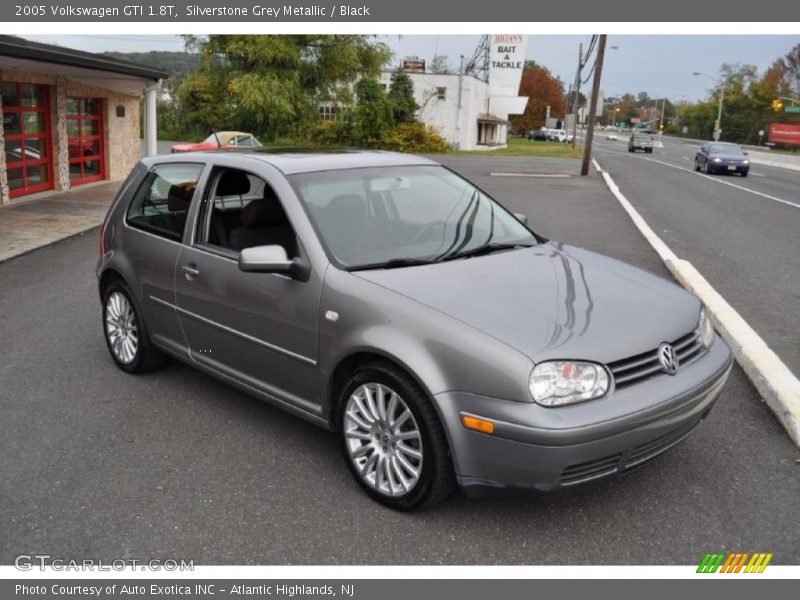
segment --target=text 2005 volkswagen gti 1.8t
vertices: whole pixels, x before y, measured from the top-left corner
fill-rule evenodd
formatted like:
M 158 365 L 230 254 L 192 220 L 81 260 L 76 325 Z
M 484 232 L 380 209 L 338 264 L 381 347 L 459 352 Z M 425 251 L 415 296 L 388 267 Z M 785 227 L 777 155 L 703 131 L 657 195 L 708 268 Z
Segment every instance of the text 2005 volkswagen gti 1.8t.
M 123 371 L 138 373 L 162 365 L 166 356 L 178 358 L 231 384 L 337 433 L 345 460 L 356 481 L 374 500 L 407 511 L 443 499 L 457 486 L 472 497 L 503 490 L 556 491 L 619 474 L 645 462 L 681 441 L 705 418 L 719 394 L 731 366 L 731 351 L 715 333 L 700 301 L 675 284 L 608 257 L 542 238 L 529 228 L 524 217 L 512 213 L 462 177 L 428 159 L 402 154 L 351 151 L 319 153 L 311 152 L 200 153 L 149 158 L 139 162 L 122 187 L 102 226 L 98 272 L 105 336 L 112 358 Z

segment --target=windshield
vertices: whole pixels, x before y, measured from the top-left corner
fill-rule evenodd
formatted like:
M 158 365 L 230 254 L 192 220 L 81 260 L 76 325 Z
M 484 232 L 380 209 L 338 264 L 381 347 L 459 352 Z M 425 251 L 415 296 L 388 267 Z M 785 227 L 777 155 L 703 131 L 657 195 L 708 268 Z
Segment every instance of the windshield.
M 488 245 L 534 245 L 537 241 L 533 234 L 505 209 L 464 179 L 440 166 L 411 166 L 344 170 L 299 174 L 289 178 L 306 206 L 324 244 L 333 258 L 345 268 L 380 266 L 390 262 L 398 267 L 404 262 L 429 262 L 449 259 Z
M 741 155 L 743 151 L 739 146 L 735 144 L 725 143 L 714 143 L 709 146 L 709 152 L 713 154 L 720 154 Z

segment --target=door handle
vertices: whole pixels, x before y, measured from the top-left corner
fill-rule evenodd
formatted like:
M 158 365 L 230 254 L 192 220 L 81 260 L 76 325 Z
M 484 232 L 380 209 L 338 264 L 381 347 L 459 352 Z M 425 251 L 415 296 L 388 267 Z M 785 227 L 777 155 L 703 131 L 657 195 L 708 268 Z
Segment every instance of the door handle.
M 200 272 L 193 263 L 188 265 L 183 265 L 180 269 L 185 273 L 186 278 L 190 280 L 200 275 Z

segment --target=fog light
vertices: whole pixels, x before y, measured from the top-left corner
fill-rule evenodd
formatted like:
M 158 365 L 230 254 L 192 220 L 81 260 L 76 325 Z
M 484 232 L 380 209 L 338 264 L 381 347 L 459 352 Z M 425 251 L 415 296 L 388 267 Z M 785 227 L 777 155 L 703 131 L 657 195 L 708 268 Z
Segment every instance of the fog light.
M 467 415 L 462 415 L 462 422 L 467 429 L 478 431 L 483 433 L 492 434 L 494 433 L 494 423 L 490 421 Z

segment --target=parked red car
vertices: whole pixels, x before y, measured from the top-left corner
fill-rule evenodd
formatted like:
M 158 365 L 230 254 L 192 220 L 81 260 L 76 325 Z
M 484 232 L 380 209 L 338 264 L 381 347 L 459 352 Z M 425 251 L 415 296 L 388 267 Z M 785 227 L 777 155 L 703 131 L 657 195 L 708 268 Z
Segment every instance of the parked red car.
M 246 148 L 259 147 L 263 145 L 251 134 L 243 132 L 233 131 L 225 131 L 221 132 L 213 133 L 203 141 L 196 143 L 184 143 L 176 144 L 171 146 L 171 153 L 177 153 L 203 151 L 207 151 L 220 149 L 245 147 Z

